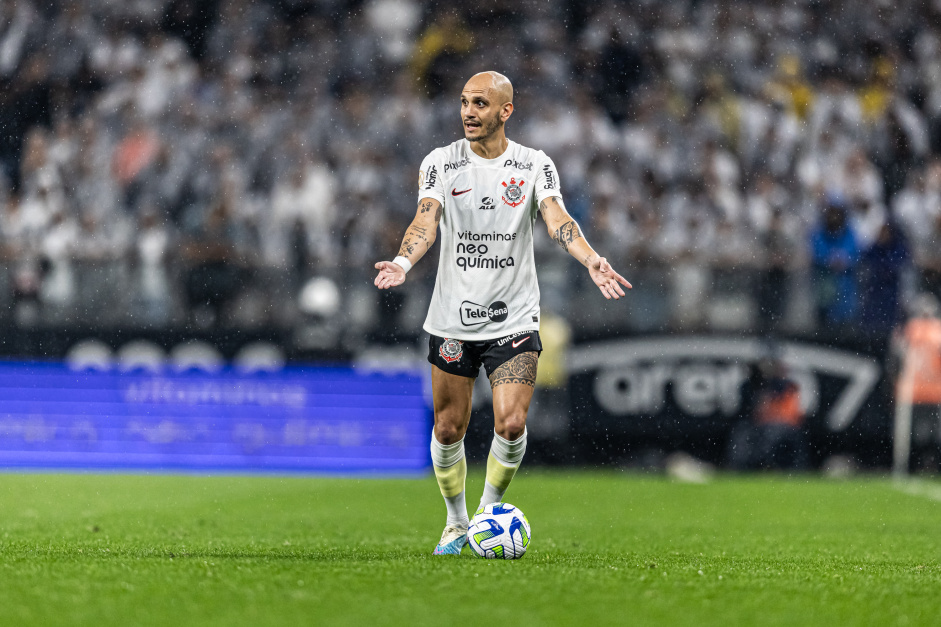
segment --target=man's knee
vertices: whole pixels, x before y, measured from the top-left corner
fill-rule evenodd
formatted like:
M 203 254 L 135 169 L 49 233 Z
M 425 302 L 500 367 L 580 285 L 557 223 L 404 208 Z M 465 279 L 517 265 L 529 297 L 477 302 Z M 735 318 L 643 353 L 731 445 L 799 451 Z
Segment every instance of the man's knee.
M 434 428 L 435 436 L 440 444 L 447 445 L 457 442 L 463 438 L 467 427 L 462 425 L 460 420 L 454 419 L 448 419 L 448 417 L 439 415 Z
M 498 426 L 497 433 L 506 440 L 513 441 L 522 436 L 526 425 L 526 411 L 521 408 L 514 408 L 506 414 Z

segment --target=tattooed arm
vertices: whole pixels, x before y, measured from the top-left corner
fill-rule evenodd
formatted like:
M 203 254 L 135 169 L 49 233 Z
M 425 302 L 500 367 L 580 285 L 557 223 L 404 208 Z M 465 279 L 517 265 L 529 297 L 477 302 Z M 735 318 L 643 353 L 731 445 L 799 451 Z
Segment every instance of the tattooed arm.
M 436 239 L 437 227 L 441 217 L 442 207 L 438 201 L 430 198 L 422 198 L 419 203 L 415 217 L 407 229 L 397 256 L 406 258 L 409 264 L 415 264 L 430 249 Z M 400 285 L 405 281 L 406 270 L 398 264 L 388 261 L 382 261 L 375 264 L 375 268 L 380 271 L 373 283 L 380 289 L 386 289 Z
M 552 196 L 540 202 L 540 212 L 546 222 L 550 237 L 554 240 L 567 252 L 586 266 L 593 281 L 607 299 L 618 299 L 626 294 L 621 286 L 632 288 L 631 284 L 614 270 L 604 257 L 600 257 L 591 247 L 581 233 L 577 222 L 568 214 L 560 197 Z

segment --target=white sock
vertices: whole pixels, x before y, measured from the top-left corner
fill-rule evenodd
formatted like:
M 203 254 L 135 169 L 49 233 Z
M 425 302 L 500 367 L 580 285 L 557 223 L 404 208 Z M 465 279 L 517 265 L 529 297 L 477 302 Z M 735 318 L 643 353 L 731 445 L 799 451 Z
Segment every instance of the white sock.
M 488 504 L 501 502 L 504 494 L 505 494 L 505 490 L 502 491 L 497 488 L 487 481 L 485 481 L 484 488 L 479 507 L 482 508 Z
M 463 489 L 458 495 L 451 497 L 444 497 L 447 509 L 447 514 L 446 525 L 451 526 L 468 527 L 469 521 L 466 505 L 465 492 Z
M 494 433 L 487 465 L 487 477 L 479 507 L 502 501 L 508 487 L 520 464 L 526 450 L 527 438 L 526 428 L 518 440 L 509 441 Z
M 463 438 L 459 441 L 449 445 L 443 445 L 439 442 L 433 432 L 431 440 L 431 455 L 436 478 L 447 508 L 447 526 L 468 526 L 468 519 L 465 498 L 466 461 L 463 442 Z

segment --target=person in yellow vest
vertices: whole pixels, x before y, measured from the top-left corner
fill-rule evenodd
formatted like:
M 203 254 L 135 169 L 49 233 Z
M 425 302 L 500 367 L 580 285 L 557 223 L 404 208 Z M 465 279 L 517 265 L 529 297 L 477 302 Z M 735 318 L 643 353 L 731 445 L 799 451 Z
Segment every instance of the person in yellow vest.
M 784 104 L 788 111 L 800 120 L 805 120 L 809 115 L 815 99 L 815 95 L 812 88 L 804 77 L 799 57 L 792 55 L 785 55 L 779 60 L 776 75 L 764 88 L 765 95 L 770 101 Z
M 938 446 L 941 441 L 941 323 L 938 300 L 930 294 L 922 294 L 916 299 L 911 317 L 894 339 L 894 349 L 902 362 L 896 388 L 896 403 L 911 406 L 911 460 L 914 467 L 920 469 L 932 468 L 937 469 L 939 463 Z

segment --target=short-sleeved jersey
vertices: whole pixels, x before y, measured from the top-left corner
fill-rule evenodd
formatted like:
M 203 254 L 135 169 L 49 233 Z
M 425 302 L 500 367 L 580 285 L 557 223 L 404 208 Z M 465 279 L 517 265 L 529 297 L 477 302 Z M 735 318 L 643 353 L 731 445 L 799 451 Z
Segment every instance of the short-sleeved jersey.
M 432 197 L 443 205 L 439 240 L 441 248 L 435 287 L 424 326 L 426 332 L 443 337 L 465 340 L 497 339 L 519 331 L 539 329 L 539 293 L 533 251 L 533 228 L 540 202 L 551 196 L 560 196 L 560 183 L 555 165 L 543 152 L 525 147 L 511 141 L 503 155 L 494 159 L 484 159 L 473 152 L 468 141 L 463 139 L 431 152 L 424 160 L 419 175 L 419 200 Z

